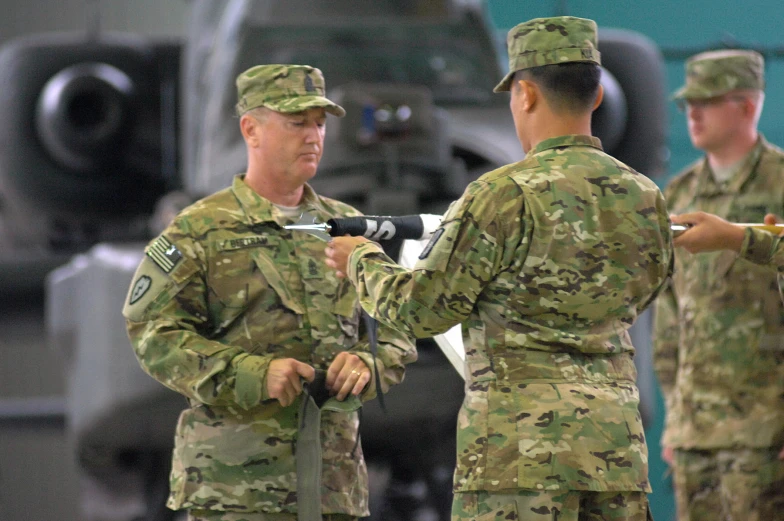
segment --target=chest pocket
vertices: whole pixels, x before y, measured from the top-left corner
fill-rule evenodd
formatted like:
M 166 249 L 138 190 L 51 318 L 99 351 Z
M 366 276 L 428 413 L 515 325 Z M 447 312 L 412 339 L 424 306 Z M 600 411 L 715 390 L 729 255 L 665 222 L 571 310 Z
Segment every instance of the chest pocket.
M 304 316 L 310 325 L 310 332 L 313 342 L 312 348 L 317 360 L 320 355 L 329 360 L 336 346 L 347 349 L 357 342 L 359 333 L 360 311 L 355 289 L 349 280 L 337 278 L 334 270 L 325 265 L 324 242 L 314 239 L 297 243 L 294 253 L 281 262 L 274 258 L 269 248 L 260 248 L 252 250 L 252 257 L 271 287 L 286 307 L 299 315 Z M 338 330 L 333 329 L 336 322 Z
M 302 282 L 304 290 L 307 295 L 308 314 L 312 322 L 319 325 L 312 333 L 315 339 L 320 341 L 315 348 L 315 352 L 327 358 L 334 355 L 332 349 L 348 349 L 358 341 L 361 310 L 355 289 L 349 280 L 338 278 L 333 269 L 326 266 L 323 250 L 324 243 L 320 242 L 314 246 L 303 247 L 301 266 Z M 338 330 L 333 331 L 331 324 L 337 323 Z
M 217 252 L 210 262 L 208 280 L 210 310 L 216 314 L 220 314 L 220 309 L 243 309 L 254 303 L 267 307 L 281 304 L 292 311 L 299 314 L 304 312 L 300 303 L 293 296 L 281 271 L 281 266 L 275 263 L 273 259 L 262 253 L 258 247 L 251 249 L 231 249 Z
M 239 347 L 250 353 L 275 352 L 290 344 L 302 326 L 303 306 L 294 293 L 297 287 L 288 283 L 283 263 L 276 263 L 269 253 L 263 252 L 269 247 L 255 245 L 241 248 L 224 247 L 215 252 L 208 261 L 207 300 L 214 338 Z
M 306 313 L 301 300 L 297 294 L 301 284 L 297 270 L 286 266 L 285 264 L 275 262 L 273 258 L 265 251 L 257 248 L 251 251 L 251 256 L 256 267 L 269 286 L 274 290 L 278 297 L 287 308 L 300 315 Z
M 781 201 L 776 205 L 776 196 L 769 193 L 752 193 L 739 195 L 734 201 L 726 219 L 732 222 L 757 223 L 762 223 L 765 215 L 768 213 L 774 213 L 780 215 L 784 209 L 784 202 Z
M 326 258 L 324 251 L 325 243 L 315 239 L 301 242 L 297 246 L 297 256 L 304 290 L 308 296 L 310 311 L 321 311 L 336 315 L 344 322 L 346 318 L 356 321 L 358 314 L 358 301 L 355 289 L 349 280 L 338 278 L 335 271 L 325 264 Z

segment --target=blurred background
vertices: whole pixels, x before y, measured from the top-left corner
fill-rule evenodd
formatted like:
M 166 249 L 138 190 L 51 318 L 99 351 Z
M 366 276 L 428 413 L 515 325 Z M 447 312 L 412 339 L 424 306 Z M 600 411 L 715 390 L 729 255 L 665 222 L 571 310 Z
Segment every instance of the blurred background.
M 144 243 L 162 229 L 174 213 L 194 199 L 228 185 L 232 175 L 244 170 L 244 150 L 233 113 L 235 74 L 257 63 L 308 63 L 324 70 L 329 95 L 349 110 L 348 118 L 330 121 L 322 166 L 314 182 L 318 192 L 345 200 L 369 214 L 441 213 L 472 179 L 496 167 L 523 158 L 508 112 L 508 96 L 490 93 L 506 70 L 505 31 L 534 16 L 572 15 L 595 19 L 599 26 L 606 98 L 595 117 L 594 130 L 608 151 L 664 186 L 670 176 L 700 156 L 689 142 L 684 118 L 667 96 L 683 83 L 684 59 L 700 51 L 728 47 L 755 48 L 766 57 L 767 90 L 760 128 L 770 142 L 784 146 L 784 42 L 780 29 L 784 4 L 727 0 L 620 2 L 597 0 L 166 0 L 18 0 L 8 3 L 0 21 L 0 520 L 156 521 L 177 519 L 163 507 L 175 418 L 185 401 L 141 373 L 126 339 L 120 309 Z M 366 406 L 361 433 L 371 473 L 371 520 L 448 520 L 456 411 L 462 399 L 463 383 L 431 340 L 419 343 L 420 360 L 409 369 L 405 384 L 390 391 L 386 415 L 373 403 Z M 643 413 L 651 456 L 652 508 L 657 521 L 675 519 L 671 485 L 658 448 L 664 410 L 650 365 L 650 316 L 643 316 L 634 329 Z

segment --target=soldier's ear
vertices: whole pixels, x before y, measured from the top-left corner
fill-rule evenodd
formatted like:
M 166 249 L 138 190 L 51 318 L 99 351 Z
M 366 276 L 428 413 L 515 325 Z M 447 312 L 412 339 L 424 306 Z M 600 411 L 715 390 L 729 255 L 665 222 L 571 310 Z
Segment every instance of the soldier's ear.
M 592 110 L 596 110 L 601 104 L 603 100 L 604 96 L 604 89 L 602 85 L 600 84 L 597 91 L 597 95 L 595 100 L 593 106 Z
M 748 117 L 752 118 L 756 117 L 758 111 L 758 107 L 761 102 L 759 98 L 755 99 L 754 97 L 744 96 L 743 99 L 743 107 Z
M 260 126 L 258 120 L 248 113 L 244 113 L 240 119 L 240 129 L 244 139 L 249 146 L 254 147 L 258 145 L 258 141 L 260 130 Z
M 520 97 L 521 109 L 529 113 L 536 105 L 540 96 L 540 92 L 538 86 L 533 82 L 526 80 L 521 79 L 516 80 L 518 85 Z

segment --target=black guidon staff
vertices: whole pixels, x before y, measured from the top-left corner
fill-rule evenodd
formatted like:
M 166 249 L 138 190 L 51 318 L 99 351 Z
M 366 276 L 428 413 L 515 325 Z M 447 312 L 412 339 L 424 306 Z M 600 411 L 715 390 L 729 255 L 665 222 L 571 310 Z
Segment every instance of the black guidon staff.
M 285 229 L 305 231 L 327 241 L 332 237 L 348 235 L 353 236 L 362 236 L 375 241 L 398 239 L 420 240 L 429 238 L 440 224 L 440 216 L 429 214 L 416 214 L 396 217 L 392 216 L 364 216 L 341 218 L 332 218 L 323 223 L 316 222 L 316 218 L 305 212 L 296 224 L 284 226 Z M 784 231 L 784 224 L 769 225 L 761 223 L 732 223 L 738 226 L 762 229 L 777 234 Z M 672 235 L 677 236 L 690 228 L 691 224 L 671 224 Z
M 417 214 L 402 216 L 363 216 L 340 218 L 332 218 L 322 223 L 317 222 L 313 216 L 304 212 L 299 221 L 295 224 L 284 226 L 284 229 L 303 231 L 314 235 L 326 241 L 331 237 L 335 237 L 347 235 L 356 236 L 362 236 L 375 241 L 379 241 L 395 239 L 408 239 L 417 240 L 428 239 L 440 224 L 441 216 L 429 214 Z

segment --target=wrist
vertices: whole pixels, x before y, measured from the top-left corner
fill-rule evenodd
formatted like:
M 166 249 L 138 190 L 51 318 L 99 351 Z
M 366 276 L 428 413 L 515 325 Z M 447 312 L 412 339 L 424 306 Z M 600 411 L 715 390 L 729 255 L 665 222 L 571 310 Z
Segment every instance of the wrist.
M 735 225 L 731 225 L 731 229 L 728 230 L 727 239 L 727 244 L 728 248 L 737 253 L 741 253 L 746 236 L 746 228 L 739 226 Z

